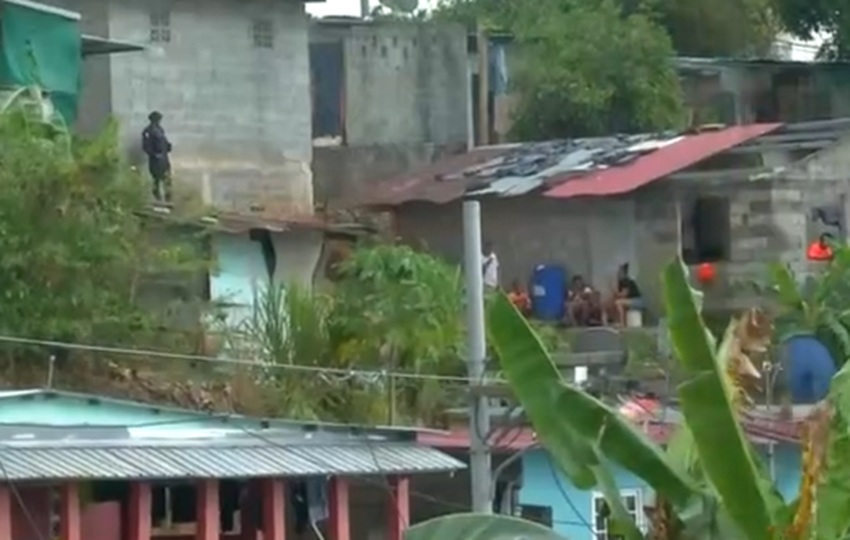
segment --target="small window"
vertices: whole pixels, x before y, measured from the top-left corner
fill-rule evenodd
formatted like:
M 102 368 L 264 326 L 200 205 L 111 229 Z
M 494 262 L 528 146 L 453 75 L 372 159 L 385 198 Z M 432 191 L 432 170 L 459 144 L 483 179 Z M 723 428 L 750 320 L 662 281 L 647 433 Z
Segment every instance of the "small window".
M 592 521 L 593 532 L 596 540 L 617 540 L 620 536 L 610 533 L 608 525 L 608 521 L 610 517 L 610 511 L 607 503 L 603 495 L 597 492 L 593 494 L 592 508 L 593 514 L 593 523 Z M 645 526 L 640 490 L 621 490 L 620 494 L 624 505 L 639 529 L 644 530 Z
M 699 197 L 690 204 L 682 204 L 681 213 L 682 256 L 686 264 L 698 264 L 708 262 L 717 262 L 729 260 L 730 254 L 731 233 L 730 226 L 730 203 L 727 197 Z
M 150 42 L 155 43 L 171 43 L 171 36 L 170 13 L 167 11 L 158 11 L 150 13 Z
M 253 24 L 253 40 L 255 48 L 271 49 L 274 48 L 274 29 L 272 21 L 267 19 L 256 19 Z
M 550 528 L 552 528 L 553 524 L 552 508 L 548 506 L 526 505 L 520 505 L 520 517 L 525 520 L 534 522 Z

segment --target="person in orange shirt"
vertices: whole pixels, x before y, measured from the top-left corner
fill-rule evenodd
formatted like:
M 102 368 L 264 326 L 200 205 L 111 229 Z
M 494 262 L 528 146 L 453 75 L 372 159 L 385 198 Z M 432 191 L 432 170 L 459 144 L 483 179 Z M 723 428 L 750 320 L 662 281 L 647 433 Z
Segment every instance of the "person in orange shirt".
M 515 279 L 511 284 L 511 288 L 508 294 L 508 298 L 513 304 L 522 314 L 527 316 L 531 314 L 531 310 L 532 306 L 530 297 L 523 286 L 521 285 L 520 281 Z

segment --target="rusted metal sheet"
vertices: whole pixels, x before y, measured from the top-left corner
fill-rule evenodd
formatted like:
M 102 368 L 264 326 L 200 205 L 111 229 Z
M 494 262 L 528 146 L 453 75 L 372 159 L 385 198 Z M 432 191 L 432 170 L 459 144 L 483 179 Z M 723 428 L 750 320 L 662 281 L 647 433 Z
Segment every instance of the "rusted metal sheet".
M 479 196 L 514 197 L 540 190 L 548 197 L 566 198 L 584 195 L 606 196 L 625 193 L 691 166 L 704 159 L 778 129 L 782 124 L 756 124 L 747 126 L 736 126 L 694 134 L 683 134 L 674 132 L 549 141 L 480 148 L 468 153 L 446 159 L 385 182 L 370 186 L 370 193 L 365 194 L 354 203 L 363 206 L 395 206 L 416 200 L 441 204 L 460 198 L 467 194 Z

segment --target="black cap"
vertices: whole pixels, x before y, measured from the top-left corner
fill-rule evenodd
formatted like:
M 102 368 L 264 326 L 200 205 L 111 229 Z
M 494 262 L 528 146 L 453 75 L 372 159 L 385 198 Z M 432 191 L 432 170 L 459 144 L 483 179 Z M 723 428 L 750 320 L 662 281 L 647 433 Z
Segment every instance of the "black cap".
M 163 115 L 158 111 L 154 111 L 149 114 L 148 119 L 151 121 L 158 121 L 162 119 Z

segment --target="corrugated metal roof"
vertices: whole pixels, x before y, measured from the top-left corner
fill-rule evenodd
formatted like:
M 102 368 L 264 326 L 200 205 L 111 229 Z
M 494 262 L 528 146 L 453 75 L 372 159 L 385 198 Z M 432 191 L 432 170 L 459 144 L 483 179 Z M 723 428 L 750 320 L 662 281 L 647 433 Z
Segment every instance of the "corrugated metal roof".
M 229 478 L 277 476 L 353 475 L 419 473 L 450 471 L 465 468 L 463 463 L 433 448 L 403 443 L 377 443 L 338 445 L 279 445 L 267 444 L 224 446 L 219 445 L 201 446 L 180 445 L 168 446 L 81 446 L 24 447 L 0 446 L 0 459 L 10 479 L 15 480 Z
M 756 124 L 747 126 L 736 126 L 694 134 L 666 133 L 617 136 L 527 143 L 482 148 L 446 159 L 403 176 L 369 187 L 370 193 L 354 200 L 353 204 L 372 206 L 392 206 L 414 201 L 425 201 L 442 204 L 467 195 L 513 197 L 548 188 L 547 196 L 558 198 L 586 195 L 610 195 L 628 192 L 662 177 L 679 171 L 707 158 L 777 129 L 782 124 Z
M 630 192 L 659 179 L 687 168 L 707 158 L 776 130 L 783 124 L 757 124 L 738 126 L 681 137 L 672 144 L 661 146 L 649 153 L 639 155 L 625 166 L 619 167 L 608 167 L 570 181 L 568 177 L 555 179 L 555 181 L 563 180 L 563 183 L 546 192 L 544 196 L 556 198 L 567 198 L 581 196 L 598 196 L 615 195 Z

